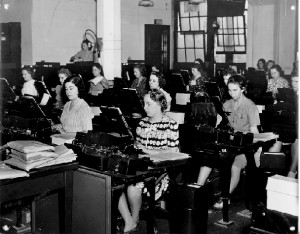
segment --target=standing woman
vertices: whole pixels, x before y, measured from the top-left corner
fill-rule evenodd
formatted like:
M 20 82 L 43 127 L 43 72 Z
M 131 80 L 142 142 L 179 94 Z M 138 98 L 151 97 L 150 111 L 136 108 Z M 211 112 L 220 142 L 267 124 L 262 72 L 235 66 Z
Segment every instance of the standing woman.
M 84 85 L 81 77 L 77 75 L 74 75 L 67 78 L 64 82 L 63 88 L 66 93 L 66 95 L 69 100 L 65 105 L 60 119 L 61 123 L 53 126 L 53 129 L 62 133 L 66 133 L 87 132 L 88 130 L 92 130 L 92 122 L 93 114 L 91 109 L 89 105 L 81 98 L 83 94 L 84 90 Z
M 143 150 L 147 154 L 158 154 L 164 152 L 177 152 L 179 144 L 179 131 L 178 124 L 172 119 L 165 115 L 165 111 L 167 107 L 167 102 L 165 96 L 160 90 L 154 90 L 156 91 L 151 91 L 144 96 L 144 108 L 147 116 L 141 120 L 136 130 L 137 135 L 136 142 L 137 147 Z M 134 185 L 129 185 L 126 191 L 127 195 L 127 200 L 124 192 L 120 197 L 118 207 L 121 214 L 125 222 L 124 233 L 132 231 L 136 229 L 139 219 L 139 212 L 142 202 L 142 193 L 145 183 L 141 182 Z M 156 181 L 157 185 L 155 191 L 159 190 L 159 189 L 164 182 L 166 176 L 161 176 Z M 155 196 L 156 201 L 161 194 L 159 191 Z
M 89 90 L 88 93 L 89 94 L 93 96 L 97 96 L 100 94 L 102 94 L 104 89 L 108 89 L 109 85 L 107 80 L 104 76 L 103 70 L 102 66 L 98 63 L 95 63 L 92 68 L 92 72 L 94 76 L 94 78 L 88 81 L 90 84 Z
M 275 65 L 270 69 L 271 79 L 268 80 L 268 86 L 266 92 L 272 92 L 273 97 L 276 98 L 276 94 L 278 93 L 278 88 L 289 88 L 289 84 L 287 80 L 286 79 L 282 77 L 283 73 L 282 69 L 279 65 Z
M 201 72 L 201 65 L 199 64 L 194 64 L 192 67 L 192 75 L 193 75 L 189 81 L 189 83 L 186 87 L 188 93 L 189 92 L 196 94 L 196 95 L 200 93 L 205 92 L 205 87 L 204 82 L 206 81 L 204 77 L 202 77 Z
M 138 95 L 141 100 L 143 100 L 144 95 L 147 93 L 147 83 L 146 72 L 146 68 L 144 65 L 138 64 L 134 66 L 134 74 L 136 78 L 131 85 L 131 88 L 136 89 Z
M 163 74 L 159 72 L 152 72 L 150 76 L 149 82 L 150 90 L 159 90 L 165 95 L 167 102 L 167 109 L 165 110 L 169 111 L 171 107 L 171 101 L 172 99 L 169 93 L 166 92 L 162 87 L 166 86 L 165 85 L 165 80 Z
M 21 91 L 22 96 L 30 96 L 34 98 L 39 105 L 44 106 L 45 106 L 50 103 L 49 101 L 51 96 L 47 90 L 47 89 L 43 83 L 35 80 L 35 73 L 34 69 L 30 66 L 24 66 L 22 69 L 22 75 L 25 81 L 25 82 Z

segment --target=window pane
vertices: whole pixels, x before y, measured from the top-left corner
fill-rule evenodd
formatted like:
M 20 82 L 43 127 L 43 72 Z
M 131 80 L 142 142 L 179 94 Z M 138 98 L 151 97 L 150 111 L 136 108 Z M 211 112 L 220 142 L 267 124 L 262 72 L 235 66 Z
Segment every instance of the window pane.
M 178 35 L 177 46 L 179 48 L 184 48 L 184 35 L 180 33 L 176 34 Z
M 218 35 L 218 44 L 219 46 L 223 46 L 224 44 L 223 39 L 223 35 Z
M 228 31 L 228 34 L 233 34 L 234 32 L 234 30 L 232 29 L 228 29 L 227 33 Z
M 231 47 L 227 46 L 229 47 L 224 47 L 225 51 L 228 52 L 233 52 L 234 51 L 234 47 Z
M 215 58 L 216 63 L 225 63 L 226 62 L 225 58 L 226 58 L 224 54 L 217 54 Z
M 195 53 L 194 49 L 188 49 L 186 50 L 187 54 L 187 62 L 194 62 L 195 60 Z
M 200 13 L 199 11 L 200 16 L 207 16 L 207 1 L 204 2 L 199 4 L 199 5 Z
M 193 35 L 189 34 L 186 34 L 185 37 L 186 43 L 186 47 L 188 48 L 192 48 L 190 47 L 194 48 L 194 39 Z
M 185 13 L 184 8 L 185 10 L 184 6 L 184 2 L 180 2 L 180 15 L 181 17 L 185 17 L 189 16 L 189 13 Z
M 195 50 L 196 56 L 196 58 L 199 58 L 203 60 L 204 61 L 205 60 L 205 56 L 204 51 L 203 49 L 197 49 Z
M 239 35 L 240 46 L 241 45 L 245 45 L 245 39 L 244 35 Z
M 218 46 L 216 49 L 216 51 L 220 52 L 224 52 L 224 47 Z
M 233 46 L 234 44 L 234 39 L 233 35 L 228 35 L 227 39 L 228 37 L 228 40 L 226 44 L 230 46 Z
M 189 23 L 189 18 L 182 18 L 181 21 L 181 30 L 184 31 L 189 31 L 190 30 Z
M 199 22 L 199 18 L 197 17 L 193 17 L 195 18 L 191 18 L 191 29 L 192 31 L 196 31 L 200 29 Z
M 207 30 L 207 17 L 200 17 L 200 30 L 208 31 Z
M 245 63 L 246 61 L 246 54 L 234 54 L 233 57 L 233 63 Z
M 238 28 L 244 28 L 244 18 L 242 16 L 238 16 L 237 18 L 238 24 Z
M 199 48 L 203 48 L 204 47 L 203 42 L 203 34 L 195 34 L 195 47 Z
M 234 44 L 236 45 L 240 45 L 240 43 L 238 35 L 234 35 Z
M 190 11 L 190 16 L 196 17 L 194 16 L 199 16 L 199 10 L 198 12 L 199 8 L 197 8 L 197 11 L 191 12 Z
M 246 46 L 236 46 L 235 49 L 237 51 L 242 52 L 246 50 L 245 47 Z
M 179 62 L 186 62 L 185 57 L 185 50 L 183 49 L 177 49 L 178 61 Z
M 233 28 L 233 17 L 226 17 L 227 19 L 227 28 Z

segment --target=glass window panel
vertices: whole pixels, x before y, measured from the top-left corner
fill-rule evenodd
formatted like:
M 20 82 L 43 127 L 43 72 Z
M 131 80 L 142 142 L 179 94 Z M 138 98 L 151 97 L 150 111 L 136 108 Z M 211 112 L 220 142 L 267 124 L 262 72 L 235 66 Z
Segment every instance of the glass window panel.
M 221 20 L 222 24 L 222 28 L 227 28 L 227 24 L 226 17 L 222 17 Z
M 184 48 L 184 34 L 181 34 L 180 32 L 176 35 L 178 35 L 177 46 L 179 48 Z
M 227 46 L 229 47 L 224 47 L 225 51 L 228 52 L 233 52 L 234 51 L 234 47 L 233 47 Z
M 203 49 L 197 49 L 195 50 L 196 58 L 199 58 L 203 60 L 204 61 L 205 60 L 205 56 L 204 51 Z
M 189 18 L 182 18 L 181 21 L 181 30 L 184 31 L 189 31 L 190 29 L 189 22 Z
M 227 40 L 228 38 L 227 45 L 232 46 L 234 45 L 234 36 L 232 35 L 228 35 Z
M 199 22 L 199 17 L 193 17 L 195 18 L 191 18 L 191 30 L 194 31 L 198 31 L 200 29 Z
M 204 42 L 203 39 L 203 34 L 195 34 L 195 47 L 202 48 L 204 47 L 203 42 Z
M 218 34 L 222 34 L 223 33 L 223 29 L 221 28 L 219 29 L 218 30 Z
M 234 34 L 238 34 L 238 29 L 235 28 L 233 31 Z
M 185 37 L 186 44 L 186 48 L 192 48 L 190 47 L 194 48 L 194 36 L 191 34 L 186 34 Z
M 244 34 L 244 29 L 239 29 L 238 32 L 238 34 Z
M 189 15 L 189 13 L 187 12 L 185 12 L 184 2 L 180 2 L 180 16 L 183 17 L 188 17 Z
M 246 54 L 234 54 L 233 57 L 233 63 L 242 63 L 246 62 Z
M 224 52 L 224 47 L 218 46 L 216 49 L 217 52 Z
M 218 45 L 223 46 L 224 44 L 223 39 L 223 35 L 218 35 Z
M 207 1 L 204 2 L 199 4 L 199 5 L 200 13 L 199 11 L 200 16 L 207 16 Z
M 240 45 L 240 43 L 238 35 L 234 35 L 234 44 L 236 45 Z
M 224 54 L 217 54 L 215 58 L 216 63 L 225 63 L 226 62 L 226 58 Z
M 239 52 L 244 52 L 245 50 L 245 46 L 237 46 L 236 45 L 235 50 Z
M 194 62 L 195 58 L 195 53 L 194 49 L 186 49 L 187 58 L 187 62 Z
M 244 26 L 244 18 L 242 16 L 238 16 L 237 18 L 238 24 L 238 28 L 243 28 Z
M 234 20 L 234 28 L 238 28 L 238 21 L 237 23 L 238 19 L 237 17 L 234 17 L 233 22 Z
M 234 32 L 234 30 L 232 29 L 228 29 L 227 33 L 228 31 L 228 34 L 233 34 Z
M 199 11 L 194 11 L 196 12 L 190 12 L 190 16 L 197 17 L 195 16 L 199 16 Z M 196 10 L 199 10 L 199 6 L 198 9 Z
M 226 28 L 223 29 L 223 34 L 228 34 L 228 29 Z
M 227 28 L 233 28 L 233 17 L 226 17 L 227 19 Z
M 177 53 L 178 57 L 177 55 L 178 62 L 186 62 L 185 55 L 185 50 L 183 49 L 177 49 Z
M 241 45 L 245 45 L 245 39 L 244 35 L 239 35 L 240 46 Z
M 200 17 L 200 30 L 208 31 L 207 30 L 207 17 Z

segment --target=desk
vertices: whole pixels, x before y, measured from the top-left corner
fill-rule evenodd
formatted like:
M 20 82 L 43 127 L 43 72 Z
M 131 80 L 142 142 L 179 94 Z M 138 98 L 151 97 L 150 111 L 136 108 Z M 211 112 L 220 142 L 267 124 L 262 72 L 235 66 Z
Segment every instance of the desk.
M 79 233 L 91 234 L 97 232 L 97 233 L 106 234 L 114 233 L 117 230 L 114 230 L 118 211 L 117 209 L 119 198 L 126 186 L 135 182 L 147 180 L 148 188 L 151 195 L 149 199 L 149 208 L 148 213 L 147 232 L 149 233 L 153 233 L 154 218 L 152 210 L 155 202 L 154 197 L 155 181 L 156 175 L 166 168 L 172 168 L 171 162 L 169 165 L 164 164 L 163 168 L 159 166 L 150 170 L 141 172 L 137 175 L 129 175 L 117 174 L 107 171 L 102 171 L 82 166 L 74 173 L 74 181 L 73 216 L 73 223 L 72 234 Z M 183 165 L 188 161 L 186 160 L 180 160 L 180 163 L 176 161 L 176 167 Z
M 218 168 L 220 172 L 221 192 L 223 203 L 222 215 L 222 219 L 216 223 L 225 226 L 229 226 L 233 224 L 233 222 L 229 220 L 228 214 L 229 206 L 228 202 L 229 198 L 229 191 L 231 175 L 231 167 L 233 162 L 236 155 L 241 154 L 245 154 L 247 159 L 247 167 L 255 168 L 254 156 L 253 156 L 258 147 L 263 146 L 266 144 L 270 144 L 273 140 L 265 142 L 257 142 L 243 146 L 236 146 L 227 144 L 217 143 L 205 143 L 200 146 L 198 150 L 204 151 L 207 150 L 214 151 L 215 154 L 218 154 L 220 161 L 220 165 L 223 165 Z
M 31 213 L 31 233 L 37 233 L 36 226 L 36 204 L 38 196 L 47 194 L 51 192 L 57 192 L 59 199 L 59 209 L 60 231 L 63 233 L 71 233 L 72 221 L 72 217 L 73 177 L 73 171 L 78 168 L 78 162 L 73 162 L 71 163 L 52 166 L 30 171 L 30 177 L 12 179 L 0 180 L 0 202 L 2 203 L 28 197 L 35 197 L 32 202 Z

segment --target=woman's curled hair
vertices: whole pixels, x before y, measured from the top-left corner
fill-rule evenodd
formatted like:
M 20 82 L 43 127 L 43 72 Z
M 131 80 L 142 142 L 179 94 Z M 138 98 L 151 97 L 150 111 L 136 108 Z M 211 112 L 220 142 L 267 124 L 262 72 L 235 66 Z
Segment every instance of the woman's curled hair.
M 239 86 L 241 89 L 245 89 L 247 85 L 247 81 L 244 76 L 240 75 L 233 75 L 233 76 L 229 78 L 227 86 L 228 85 L 231 83 L 239 85 Z
M 159 90 L 155 90 L 157 89 L 150 91 L 149 92 L 150 98 L 154 101 L 158 103 L 161 107 L 161 111 L 164 112 L 167 108 L 168 106 L 166 98 L 164 94 L 164 93 Z
M 85 88 L 83 81 L 80 75 L 79 74 L 77 75 L 73 75 L 65 79 L 64 83 L 63 84 L 63 90 L 65 90 L 65 86 L 67 82 L 70 82 L 74 84 L 78 89 L 78 95 L 81 99 L 84 96 Z

